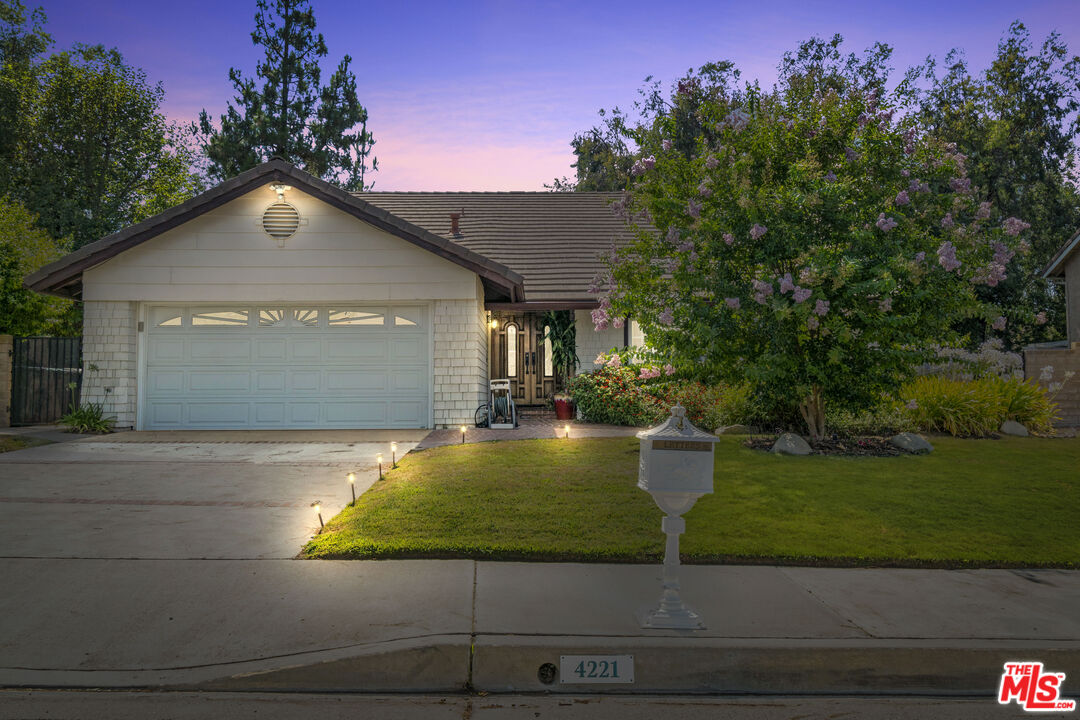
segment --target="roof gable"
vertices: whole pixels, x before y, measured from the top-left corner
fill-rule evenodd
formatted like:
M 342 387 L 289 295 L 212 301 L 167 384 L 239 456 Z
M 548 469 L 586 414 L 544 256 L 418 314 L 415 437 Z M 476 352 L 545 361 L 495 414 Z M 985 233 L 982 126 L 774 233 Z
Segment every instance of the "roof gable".
M 1042 278 L 1048 278 L 1063 275 L 1065 267 L 1065 262 L 1068 258 L 1080 245 L 1080 231 L 1077 231 L 1058 251 L 1044 269 L 1042 273 Z
M 477 274 L 482 280 L 488 300 L 516 302 L 524 300 L 523 277 L 508 267 L 411 223 L 303 171 L 282 160 L 275 159 L 251 169 L 175 207 L 88 245 L 42 268 L 26 278 L 25 285 L 35 291 L 75 298 L 80 296 L 82 272 L 150 239 L 187 222 L 271 182 L 284 182 L 377 228 L 445 258 Z

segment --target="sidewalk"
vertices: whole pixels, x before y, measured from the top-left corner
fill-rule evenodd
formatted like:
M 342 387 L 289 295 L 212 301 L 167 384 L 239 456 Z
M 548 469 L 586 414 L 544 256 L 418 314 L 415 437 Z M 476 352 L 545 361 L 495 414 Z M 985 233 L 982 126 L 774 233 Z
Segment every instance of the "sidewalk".
M 684 566 L 682 574 L 683 598 L 703 614 L 708 627 L 701 631 L 642 631 L 634 620 L 635 609 L 659 600 L 660 566 L 502 563 L 464 561 L 223 561 L 2 559 L 0 569 L 6 588 L 0 600 L 0 684 L 9 687 L 159 687 L 225 690 L 310 691 L 420 691 L 555 692 L 804 693 L 992 696 L 1006 661 L 1038 660 L 1050 671 L 1067 673 L 1063 696 L 1080 695 L 1080 571 L 839 569 L 750 566 Z M 538 668 L 570 654 L 634 655 L 633 685 L 586 685 L 538 679 Z

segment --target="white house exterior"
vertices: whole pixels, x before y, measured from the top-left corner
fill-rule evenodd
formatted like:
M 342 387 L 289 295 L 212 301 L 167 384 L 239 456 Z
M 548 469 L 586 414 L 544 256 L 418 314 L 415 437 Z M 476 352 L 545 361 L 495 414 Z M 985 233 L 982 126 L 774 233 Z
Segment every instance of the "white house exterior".
M 563 217 L 547 198 L 481 194 L 424 196 L 410 193 L 350 195 L 277 160 L 245 173 L 172 210 L 85 247 L 27 278 L 29 288 L 81 299 L 84 304 L 84 401 L 104 404 L 119 426 L 139 429 L 420 428 L 471 423 L 477 406 L 486 400 L 490 352 L 506 353 L 531 402 L 541 401 L 554 385 L 544 384 L 545 350 L 536 317 L 545 309 L 574 309 L 578 320 L 579 354 L 587 370 L 598 352 L 625 344 L 624 330 L 595 333 L 586 318 L 595 301 L 580 290 L 600 261 L 590 245 L 567 264 L 562 252 L 545 261 L 543 242 L 578 231 L 569 226 L 525 240 L 495 217 L 521 203 Z M 605 228 L 613 224 L 590 209 L 588 216 Z M 444 205 L 461 201 L 462 212 L 446 213 Z M 408 201 L 397 214 L 384 208 Z M 533 227 L 522 210 L 520 227 Z M 470 242 L 484 246 L 485 255 L 470 248 Z M 486 222 L 484 230 L 461 224 Z

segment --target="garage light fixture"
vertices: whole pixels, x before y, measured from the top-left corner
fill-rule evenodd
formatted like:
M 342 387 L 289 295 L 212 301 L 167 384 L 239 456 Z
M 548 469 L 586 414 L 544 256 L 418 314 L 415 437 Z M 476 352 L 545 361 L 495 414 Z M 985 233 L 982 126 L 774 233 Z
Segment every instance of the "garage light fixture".
M 352 502 L 354 505 L 356 500 L 355 491 L 355 484 L 356 476 L 354 472 L 349 472 L 346 477 L 351 489 L 352 497 Z

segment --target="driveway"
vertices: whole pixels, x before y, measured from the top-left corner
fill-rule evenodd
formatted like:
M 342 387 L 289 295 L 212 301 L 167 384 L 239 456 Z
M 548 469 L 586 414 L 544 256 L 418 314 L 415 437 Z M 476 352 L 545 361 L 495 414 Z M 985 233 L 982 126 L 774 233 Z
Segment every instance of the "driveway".
M 422 431 L 232 432 L 122 433 L 0 454 L 0 558 L 260 559 L 294 557 L 319 526 L 311 504 L 321 500 L 324 520 L 333 516 L 352 499 L 345 475 L 356 471 L 358 495 L 377 479 L 376 453 L 383 453 L 389 462 L 391 438 L 397 441 L 399 458 L 426 435 Z

